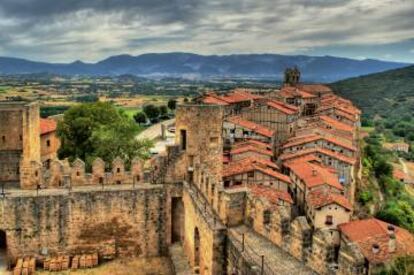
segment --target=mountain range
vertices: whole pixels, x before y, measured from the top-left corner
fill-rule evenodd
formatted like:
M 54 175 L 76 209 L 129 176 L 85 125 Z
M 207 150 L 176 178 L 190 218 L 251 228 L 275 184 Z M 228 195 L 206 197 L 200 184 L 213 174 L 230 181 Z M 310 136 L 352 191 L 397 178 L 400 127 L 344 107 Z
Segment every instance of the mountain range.
M 370 59 L 358 60 L 329 56 L 284 55 L 274 54 L 245 54 L 223 55 L 201 55 L 189 53 L 151 53 L 136 56 L 126 55 L 112 56 L 96 63 L 85 63 L 81 61 L 70 63 L 55 63 L 37 62 L 23 59 L 7 57 L 0 57 L 0 74 L 19 74 L 48 73 L 64 75 L 115 76 L 126 74 L 148 77 L 170 77 L 203 78 L 213 77 L 224 78 L 260 78 L 282 80 L 285 68 L 296 66 L 302 71 L 302 80 L 320 82 L 331 82 L 347 78 L 399 68 L 410 65 L 406 63 L 390 62 Z
M 389 118 L 392 117 L 404 121 L 404 116 L 409 116 L 414 117 L 414 66 L 410 66 L 402 68 L 391 70 L 384 72 L 367 75 L 348 79 L 336 82 L 331 84 L 332 88 L 340 95 L 351 100 L 355 104 L 362 109 L 364 115 L 372 118 L 378 116 Z

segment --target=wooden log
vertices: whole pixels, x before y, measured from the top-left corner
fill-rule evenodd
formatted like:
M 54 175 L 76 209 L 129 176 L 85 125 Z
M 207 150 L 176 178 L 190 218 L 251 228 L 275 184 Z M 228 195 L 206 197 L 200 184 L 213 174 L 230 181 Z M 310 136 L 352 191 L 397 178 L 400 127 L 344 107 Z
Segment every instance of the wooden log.
M 69 256 L 65 255 L 67 256 L 62 256 L 61 270 L 65 270 L 69 269 L 69 266 L 70 260 Z
M 92 258 L 93 266 L 97 266 L 99 263 L 98 255 L 97 253 L 93 253 L 92 256 Z
M 35 274 L 36 270 L 36 260 L 33 256 L 31 259 L 30 257 L 29 264 L 29 274 Z
M 13 275 L 21 275 L 22 271 L 23 263 L 23 259 L 18 259 L 15 267 L 13 271 Z
M 79 263 L 80 268 L 86 268 L 86 255 L 84 254 L 80 256 L 80 265 Z
M 50 262 L 51 259 L 49 258 L 51 257 L 47 257 L 43 262 L 43 269 L 45 270 L 49 270 Z
M 79 256 L 77 255 L 75 255 L 72 260 L 71 270 L 72 269 L 74 269 L 75 270 L 79 268 Z
M 86 267 L 89 268 L 93 267 L 92 255 L 91 254 L 87 254 L 86 257 Z

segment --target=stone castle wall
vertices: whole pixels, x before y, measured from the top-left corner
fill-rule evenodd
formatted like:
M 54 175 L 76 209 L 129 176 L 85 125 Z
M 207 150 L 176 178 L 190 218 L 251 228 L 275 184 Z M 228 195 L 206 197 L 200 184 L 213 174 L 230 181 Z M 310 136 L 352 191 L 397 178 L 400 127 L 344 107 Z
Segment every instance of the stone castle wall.
M 118 190 L 114 189 L 101 191 L 100 188 L 82 191 L 52 190 L 44 194 L 36 195 L 36 191 L 27 191 L 21 196 L 7 196 L 0 201 L 0 229 L 6 232 L 8 253 L 12 261 L 18 257 L 29 256 L 35 256 L 39 259 L 61 253 L 72 256 L 76 254 L 98 252 L 100 257 L 109 259 L 119 256 L 140 256 L 145 257 L 165 255 L 167 245 L 169 241 L 168 232 L 170 232 L 167 223 L 170 211 L 170 202 L 168 189 L 158 185 L 146 185 L 133 189 Z

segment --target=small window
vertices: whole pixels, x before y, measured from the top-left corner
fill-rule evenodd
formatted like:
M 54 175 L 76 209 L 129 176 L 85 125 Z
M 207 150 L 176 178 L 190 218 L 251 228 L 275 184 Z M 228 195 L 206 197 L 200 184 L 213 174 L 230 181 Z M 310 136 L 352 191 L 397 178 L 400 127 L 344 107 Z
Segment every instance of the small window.
M 333 223 L 333 217 L 331 215 L 327 215 L 326 218 L 325 224 L 328 225 L 332 225 Z
M 47 147 L 50 147 L 51 143 L 50 140 L 48 140 L 46 141 Z
M 229 180 L 225 180 L 224 183 L 224 187 L 226 188 L 230 186 L 230 181 Z
M 263 213 L 263 224 L 265 225 L 269 225 L 271 221 L 271 212 L 269 210 L 265 210 Z
M 80 174 L 78 170 L 76 173 L 76 176 L 80 176 Z
M 251 171 L 247 173 L 247 174 L 249 178 L 253 178 L 254 176 L 254 171 Z
M 121 181 L 116 181 L 116 184 L 119 185 L 121 184 Z
M 136 177 L 136 181 L 140 181 L 140 176 L 138 174 Z
M 103 177 L 99 177 L 99 183 L 102 184 L 103 184 Z
M 219 140 L 218 137 L 210 137 L 210 145 L 217 145 Z
M 2 136 L 2 142 L 5 143 L 6 141 L 6 136 Z
M 120 173 L 120 168 L 117 168 L 117 173 Z

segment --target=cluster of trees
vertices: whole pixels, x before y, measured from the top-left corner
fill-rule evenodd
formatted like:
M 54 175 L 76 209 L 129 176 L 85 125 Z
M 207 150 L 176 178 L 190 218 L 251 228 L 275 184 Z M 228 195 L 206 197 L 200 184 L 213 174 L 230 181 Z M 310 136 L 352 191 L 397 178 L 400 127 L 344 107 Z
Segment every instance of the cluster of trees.
M 176 109 L 177 101 L 174 99 L 170 99 L 167 104 L 167 105 L 156 106 L 152 104 L 146 105 L 143 107 L 143 111 L 138 112 L 134 115 L 134 119 L 136 123 L 141 124 L 146 123 L 148 119 L 151 121 L 153 121 L 159 118 L 165 118 L 168 114 L 168 110 L 174 111 Z
M 376 214 L 377 217 L 383 220 L 405 228 L 414 233 L 414 198 L 408 194 L 403 183 L 393 178 L 393 167 L 390 162 L 390 159 L 395 158 L 392 153 L 382 148 L 381 143 L 381 136 L 376 133 L 372 134 L 365 140 L 367 144 L 364 151 L 365 154 L 363 162 L 365 167 L 370 171 L 372 177 L 375 177 L 378 183 L 384 198 L 384 203 L 381 208 Z M 359 200 L 364 203 L 372 200 L 372 190 L 365 190 L 359 194 Z
M 118 156 L 124 159 L 127 167 L 130 165 L 132 159 L 136 157 L 145 158 L 149 157 L 149 150 L 152 146 L 152 142 L 145 140 L 137 140 L 136 137 L 140 129 L 125 113 L 119 111 L 110 103 L 97 102 L 95 103 L 85 103 L 78 105 L 72 107 L 64 113 L 64 119 L 58 123 L 57 133 L 61 141 L 61 147 L 58 153 L 60 158 L 68 158 L 72 161 L 77 158 L 79 158 L 85 161 L 87 169 L 90 169 L 92 163 L 95 158 L 100 157 L 107 163 L 111 163 L 114 158 Z

